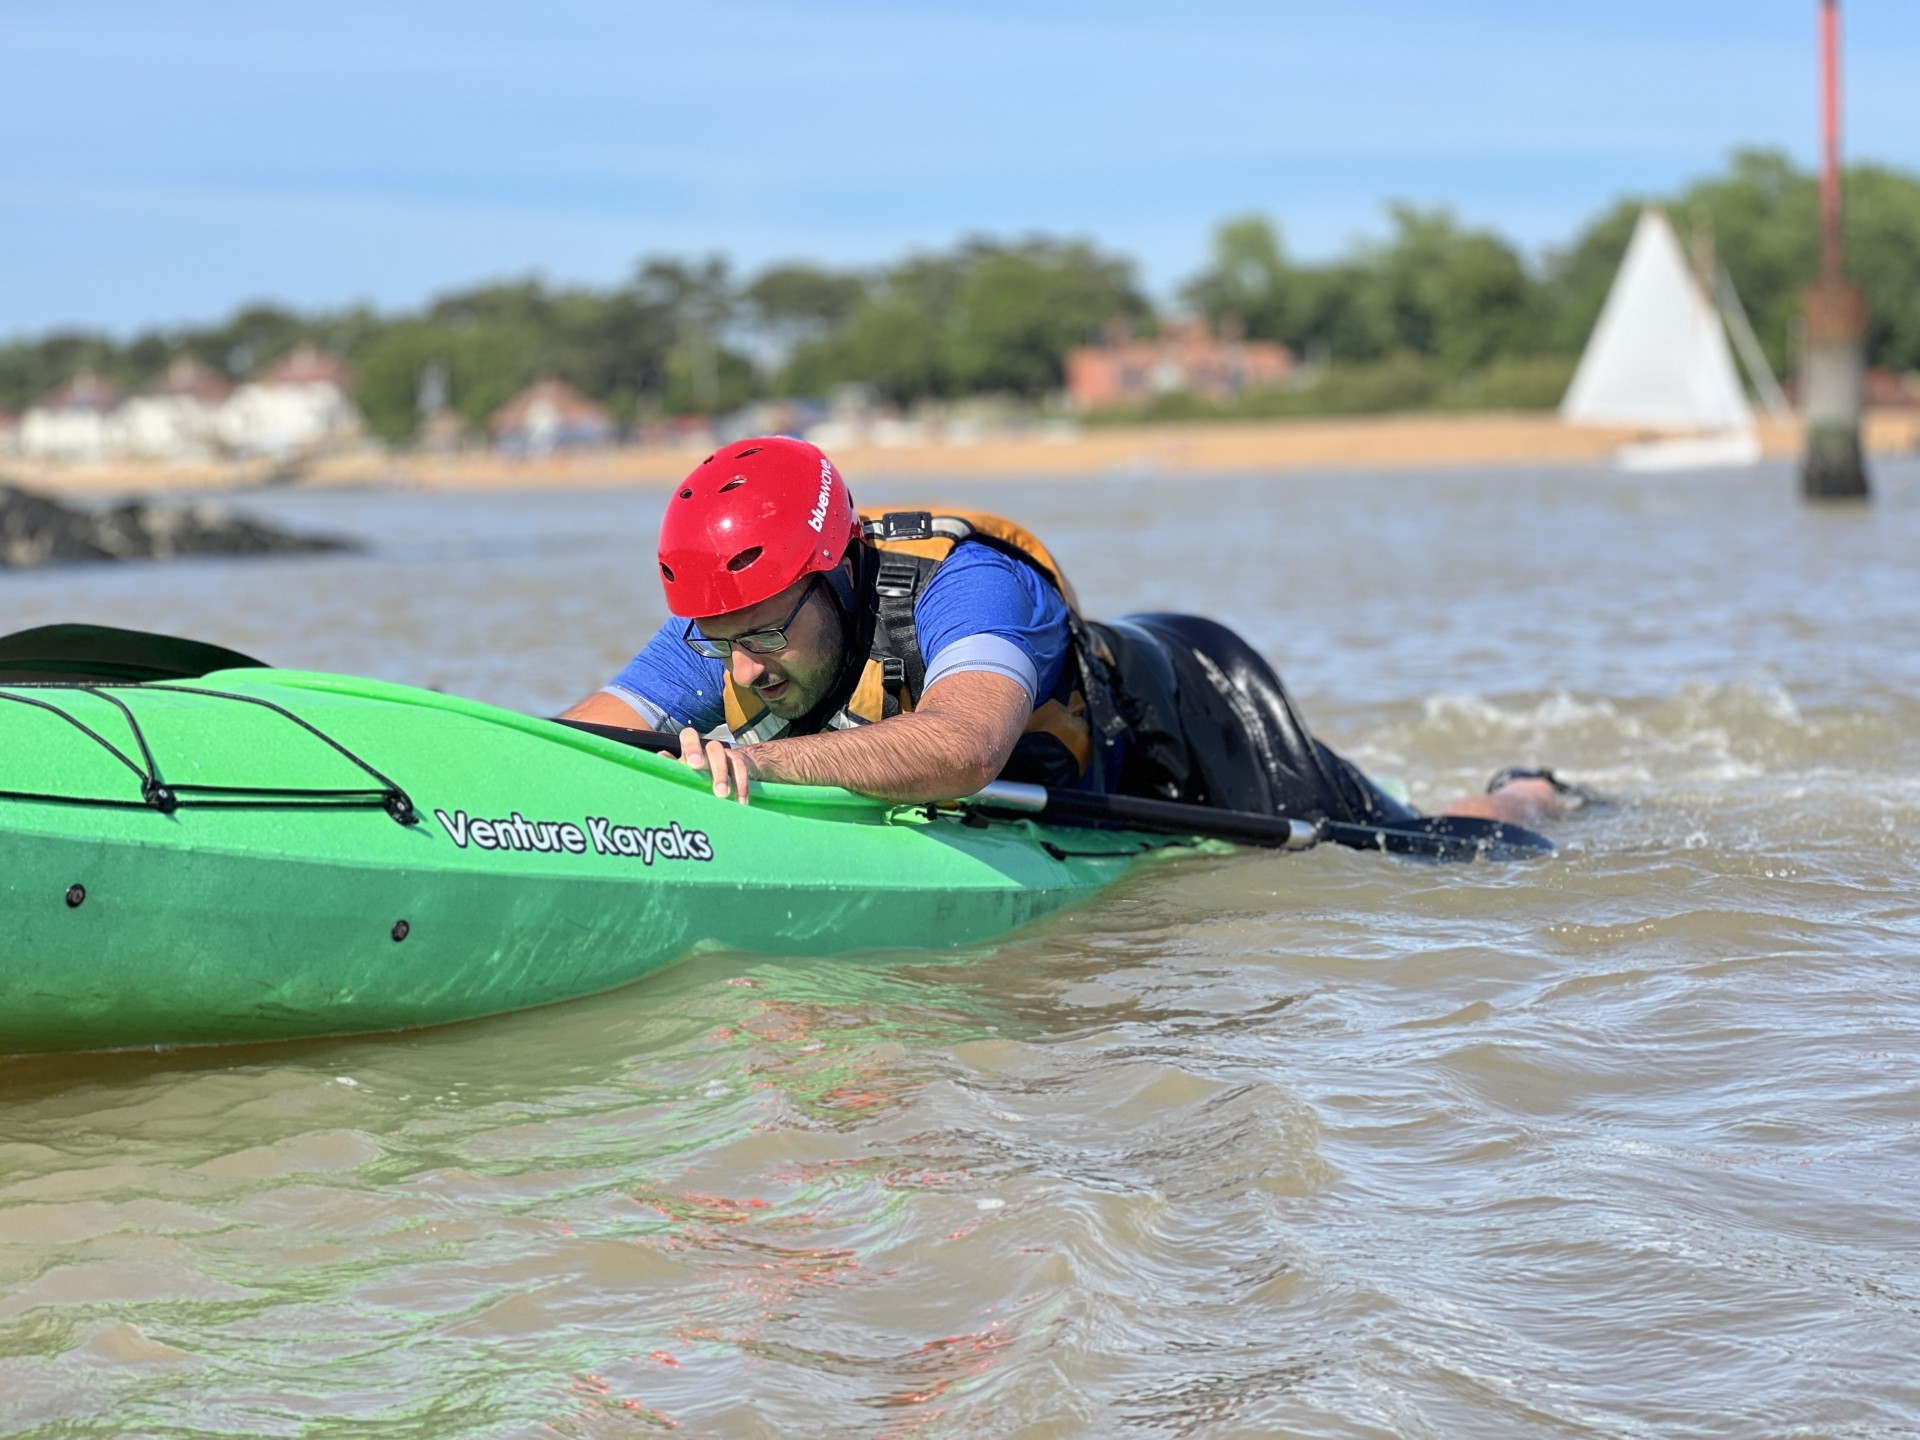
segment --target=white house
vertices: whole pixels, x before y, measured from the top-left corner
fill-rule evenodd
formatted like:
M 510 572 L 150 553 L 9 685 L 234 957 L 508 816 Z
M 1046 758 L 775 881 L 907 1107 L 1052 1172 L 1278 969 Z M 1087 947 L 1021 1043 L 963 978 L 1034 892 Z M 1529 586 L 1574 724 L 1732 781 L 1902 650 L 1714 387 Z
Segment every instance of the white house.
M 352 373 L 343 361 L 304 344 L 273 366 L 262 379 L 240 386 L 222 408 L 219 427 L 220 440 L 242 454 L 277 455 L 322 449 L 359 437 L 362 419 L 351 398 Z
M 119 441 L 129 453 L 161 459 L 204 459 L 218 448 L 223 409 L 234 389 L 222 375 L 191 356 L 182 354 L 173 361 L 164 375 L 119 407 Z
M 18 449 L 27 458 L 83 462 L 101 461 L 120 450 L 119 420 L 115 412 L 120 398 L 116 388 L 97 375 L 85 371 L 29 408 L 19 423 Z

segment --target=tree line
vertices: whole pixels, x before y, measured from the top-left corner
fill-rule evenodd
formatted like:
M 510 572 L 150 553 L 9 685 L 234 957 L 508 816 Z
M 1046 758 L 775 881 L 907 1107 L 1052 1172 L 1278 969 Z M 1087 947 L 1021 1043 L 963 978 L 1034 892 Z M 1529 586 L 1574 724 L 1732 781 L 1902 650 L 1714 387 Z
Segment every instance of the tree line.
M 237 380 L 259 371 L 303 341 L 344 355 L 357 369 L 357 401 L 375 433 L 402 440 L 415 430 L 420 375 L 429 364 L 442 368 L 454 407 L 475 427 L 532 380 L 554 374 L 604 403 L 623 424 L 659 416 L 724 414 L 758 397 L 824 397 L 853 382 L 894 406 L 988 394 L 1037 403 L 1062 387 L 1066 353 L 1121 317 L 1146 334 L 1165 319 L 1144 293 L 1133 261 L 1087 240 L 979 238 L 870 269 L 784 263 L 739 276 L 725 259 L 648 258 L 612 289 L 549 285 L 533 279 L 458 290 L 411 312 L 384 314 L 363 306 L 307 315 L 271 305 L 249 306 L 219 325 L 150 331 L 122 344 L 98 333 L 64 332 L 0 346 L 0 407 L 18 412 L 84 368 L 136 389 L 185 352 Z M 1682 237 L 1713 245 L 1777 373 L 1790 370 L 1800 293 L 1819 266 L 1817 181 L 1778 152 L 1746 151 L 1677 195 L 1623 198 L 1535 262 L 1494 231 L 1462 225 L 1449 210 L 1389 205 L 1387 233 L 1318 265 L 1289 258 L 1278 226 L 1260 214 L 1228 219 L 1215 229 L 1208 259 L 1166 309 L 1237 322 L 1249 338 L 1279 340 L 1313 363 L 1313 386 L 1243 398 L 1238 414 L 1464 406 L 1546 406 L 1557 402 L 1601 306 L 1643 202 L 1663 202 Z M 1868 363 L 1897 370 L 1920 370 L 1920 176 L 1863 164 L 1846 175 L 1848 267 L 1869 295 Z M 1171 395 L 1144 414 L 1204 413 L 1206 404 Z

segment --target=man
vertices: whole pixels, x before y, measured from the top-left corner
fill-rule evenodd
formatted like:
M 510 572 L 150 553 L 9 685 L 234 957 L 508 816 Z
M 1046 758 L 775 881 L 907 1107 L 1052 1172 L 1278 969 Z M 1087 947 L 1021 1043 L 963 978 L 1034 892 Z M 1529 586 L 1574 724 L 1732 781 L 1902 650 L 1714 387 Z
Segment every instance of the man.
M 684 763 L 711 772 L 714 792 L 747 803 L 754 780 L 839 786 L 903 804 L 960 798 L 1001 777 L 1295 816 L 1380 823 L 1414 815 L 1307 732 L 1271 667 L 1227 628 L 1192 616 L 1144 615 L 1101 626 L 1080 618 L 1071 587 L 1041 542 L 1009 521 L 974 513 L 897 512 L 862 520 L 834 464 L 813 445 L 772 436 L 727 444 L 695 468 L 667 502 L 657 561 L 672 618 L 610 684 L 568 710 L 564 719 L 679 732 Z M 1561 813 L 1571 792 L 1545 773 L 1518 773 L 1492 791 L 1446 810 L 1524 825 Z

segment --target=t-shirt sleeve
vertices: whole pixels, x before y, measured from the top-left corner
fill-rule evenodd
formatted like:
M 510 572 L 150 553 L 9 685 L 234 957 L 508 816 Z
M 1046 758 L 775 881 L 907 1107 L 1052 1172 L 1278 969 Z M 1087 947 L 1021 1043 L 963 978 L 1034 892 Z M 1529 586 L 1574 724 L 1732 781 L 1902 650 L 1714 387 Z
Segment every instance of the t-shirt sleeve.
M 655 730 L 673 731 L 689 725 L 704 735 L 725 722 L 724 691 L 725 661 L 696 655 L 681 639 L 686 622 L 671 617 L 638 654 L 603 689 L 627 703 Z
M 926 686 L 954 673 L 981 671 L 1003 674 L 1021 684 L 1035 706 L 1054 691 L 1064 666 L 1070 642 L 1066 607 L 1061 597 L 1033 568 L 984 544 L 961 544 L 939 568 L 914 606 L 921 651 L 927 662 Z

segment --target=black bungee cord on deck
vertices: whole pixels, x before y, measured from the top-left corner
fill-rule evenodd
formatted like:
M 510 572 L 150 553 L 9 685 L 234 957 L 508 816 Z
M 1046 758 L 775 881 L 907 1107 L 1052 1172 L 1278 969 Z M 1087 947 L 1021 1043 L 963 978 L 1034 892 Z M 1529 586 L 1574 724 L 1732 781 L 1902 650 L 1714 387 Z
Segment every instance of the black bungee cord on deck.
M 380 806 L 400 825 L 415 825 L 419 818 L 408 795 L 398 784 L 306 719 L 265 698 L 183 685 L 133 681 L 118 683 L 39 681 L 0 686 L 0 699 L 24 704 L 52 713 L 87 736 L 134 774 L 142 786 L 139 799 L 0 790 L 0 797 L 58 803 L 153 809 L 171 815 L 190 795 L 220 806 L 268 808 L 305 805 Z M 135 712 L 114 691 L 125 689 L 150 693 L 158 690 L 259 706 L 283 718 L 320 740 L 377 782 L 378 788 L 231 786 L 166 781 Z M 22 690 L 49 691 L 88 694 L 113 706 L 124 718 L 145 766 L 66 709 Z

